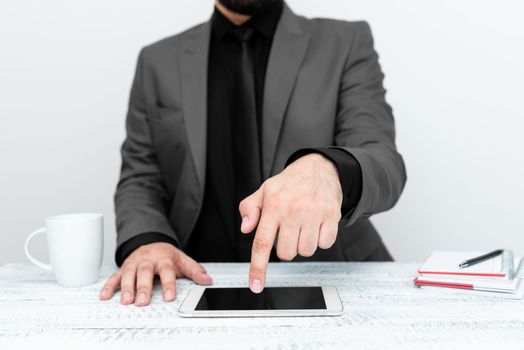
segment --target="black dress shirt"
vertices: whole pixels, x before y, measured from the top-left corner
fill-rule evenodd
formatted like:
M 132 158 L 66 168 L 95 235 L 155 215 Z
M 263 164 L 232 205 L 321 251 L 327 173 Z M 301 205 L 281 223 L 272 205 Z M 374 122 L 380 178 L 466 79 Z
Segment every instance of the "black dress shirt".
M 232 39 L 231 31 L 236 26 L 216 9 L 211 19 L 212 27 L 208 65 L 207 168 L 203 205 L 198 219 L 185 250 L 188 255 L 200 262 L 213 261 L 249 261 L 250 253 L 240 248 L 246 246 L 246 242 L 252 241 L 253 233 L 246 236 L 240 232 L 240 216 L 237 202 L 234 198 L 233 143 L 234 121 L 232 116 L 235 100 L 232 86 L 231 67 L 240 49 L 239 43 Z M 278 0 L 263 13 L 256 16 L 243 25 L 250 26 L 254 29 L 254 36 L 251 42 L 253 52 L 258 139 L 261 140 L 262 108 L 265 74 L 273 37 L 283 9 L 283 2 Z M 360 199 L 362 188 L 362 175 L 360 166 L 353 156 L 341 149 L 323 147 L 300 149 L 289 156 L 286 166 L 303 155 L 310 153 L 320 153 L 333 162 L 338 171 L 344 198 L 341 210 L 343 215 L 352 211 Z M 141 245 L 157 242 L 175 243 L 169 236 L 153 232 L 148 232 L 135 237 L 124 243 L 116 253 L 116 262 L 120 266 L 128 255 Z M 273 250 L 270 260 L 277 261 L 276 254 Z

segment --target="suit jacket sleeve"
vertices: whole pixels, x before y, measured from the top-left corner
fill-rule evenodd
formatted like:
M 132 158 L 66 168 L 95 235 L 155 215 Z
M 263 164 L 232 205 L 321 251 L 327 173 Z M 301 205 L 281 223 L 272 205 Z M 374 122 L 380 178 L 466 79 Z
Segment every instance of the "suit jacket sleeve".
M 360 166 L 356 159 L 345 151 L 337 148 L 318 147 L 316 148 L 305 148 L 295 151 L 288 159 L 286 163 L 286 167 L 299 158 L 310 153 L 319 153 L 331 161 L 337 169 L 343 196 L 343 200 L 341 206 L 341 215 L 344 216 L 351 213 L 355 208 L 361 196 L 362 188 L 362 176 Z
M 352 46 L 348 54 L 341 80 L 339 92 L 335 138 L 335 148 L 343 149 L 354 157 L 360 165 L 362 173 L 362 192 L 360 198 L 354 210 L 343 217 L 341 222 L 346 228 L 358 220 L 391 208 L 397 201 L 402 191 L 406 181 L 406 173 L 403 159 L 397 151 L 395 144 L 395 129 L 392 111 L 385 99 L 385 90 L 383 86 L 383 75 L 374 46 L 370 26 L 364 22 L 358 22 L 353 39 Z
M 178 240 L 176 235 L 169 223 L 166 214 L 166 203 L 168 199 L 168 195 L 164 186 L 150 132 L 145 98 L 143 88 L 143 79 L 145 62 L 143 49 L 139 56 L 134 80 L 132 85 L 126 121 L 126 138 L 121 148 L 122 164 L 120 177 L 114 199 L 115 203 L 117 234 L 117 250 L 125 242 L 143 233 L 152 232 L 165 235 L 178 244 Z

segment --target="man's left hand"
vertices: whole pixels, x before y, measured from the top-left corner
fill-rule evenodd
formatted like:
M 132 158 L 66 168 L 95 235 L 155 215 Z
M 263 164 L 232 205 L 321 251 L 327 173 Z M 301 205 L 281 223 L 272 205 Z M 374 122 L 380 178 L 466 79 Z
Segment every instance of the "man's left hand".
M 337 169 L 331 161 L 320 154 L 312 153 L 299 158 L 289 165 L 279 174 L 266 180 L 257 191 L 242 201 L 239 208 L 242 219 L 241 232 L 250 233 L 257 227 L 253 243 L 249 276 L 250 289 L 256 293 L 260 293 L 264 287 L 266 270 L 272 248 L 276 240 L 277 255 L 280 259 L 289 261 L 298 255 L 306 257 L 312 256 L 317 248 L 326 249 L 330 248 L 336 240 L 343 196 Z

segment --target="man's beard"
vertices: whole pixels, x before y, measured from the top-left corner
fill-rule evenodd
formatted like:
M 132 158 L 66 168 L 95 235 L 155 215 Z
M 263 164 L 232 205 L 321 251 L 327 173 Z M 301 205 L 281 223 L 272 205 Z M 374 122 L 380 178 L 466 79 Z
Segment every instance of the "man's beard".
M 229 10 L 239 14 L 252 16 L 259 14 L 263 12 L 272 4 L 278 0 L 219 0 L 219 2 Z

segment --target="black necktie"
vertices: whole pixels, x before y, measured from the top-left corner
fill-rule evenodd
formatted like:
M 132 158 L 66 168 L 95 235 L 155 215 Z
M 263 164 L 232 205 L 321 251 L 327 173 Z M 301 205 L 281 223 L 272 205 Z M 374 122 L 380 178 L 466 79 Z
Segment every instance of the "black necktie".
M 253 28 L 247 27 L 239 27 L 232 31 L 233 35 L 238 41 L 241 47 L 238 60 L 234 70 L 235 92 L 234 96 L 235 114 L 234 146 L 235 156 L 235 185 L 237 196 L 237 200 L 239 201 L 256 191 L 260 185 L 261 179 L 259 146 L 256 109 L 255 88 L 255 84 L 253 66 L 253 56 L 250 44 L 250 40 L 253 34 Z
M 237 203 L 257 190 L 261 184 L 260 154 L 258 134 L 256 108 L 255 87 L 253 64 L 253 55 L 250 41 L 253 35 L 253 28 L 247 27 L 237 27 L 231 32 L 240 45 L 238 61 L 234 65 L 234 104 L 235 108 L 234 127 L 235 197 Z M 243 260 L 249 258 L 251 249 L 252 235 L 245 237 L 240 234 L 240 215 L 237 221 L 239 238 L 237 242 L 239 257 Z

